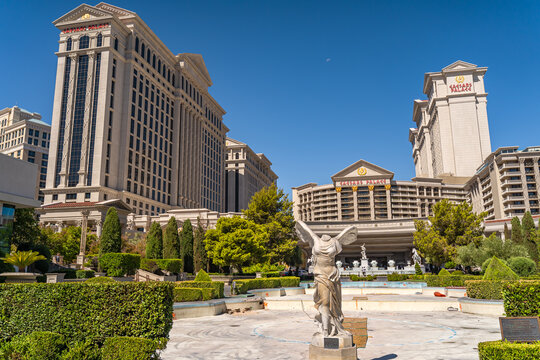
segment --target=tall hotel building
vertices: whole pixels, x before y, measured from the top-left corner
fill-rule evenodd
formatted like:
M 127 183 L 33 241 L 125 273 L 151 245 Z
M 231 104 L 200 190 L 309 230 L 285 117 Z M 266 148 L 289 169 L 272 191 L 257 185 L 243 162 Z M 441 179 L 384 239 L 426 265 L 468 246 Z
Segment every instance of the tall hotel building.
M 60 30 L 57 72 L 52 123 L 50 156 L 42 219 L 53 221 L 59 208 L 77 210 L 94 205 L 99 205 L 115 199 L 127 211 L 140 215 L 156 215 L 174 207 L 187 208 L 202 207 L 221 212 L 224 205 L 225 138 L 228 130 L 222 119 L 225 112 L 208 91 L 212 82 L 201 55 L 185 53 L 174 55 L 161 41 L 136 13 L 104 3 L 95 6 L 81 5 L 52 23 Z

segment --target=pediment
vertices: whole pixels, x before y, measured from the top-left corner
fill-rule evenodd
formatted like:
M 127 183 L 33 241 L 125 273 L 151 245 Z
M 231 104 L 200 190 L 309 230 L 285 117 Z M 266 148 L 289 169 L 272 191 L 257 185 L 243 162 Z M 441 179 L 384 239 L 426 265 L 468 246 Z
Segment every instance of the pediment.
M 82 4 L 61 17 L 52 23 L 57 26 L 64 24 L 69 24 L 73 22 L 96 19 L 101 18 L 109 18 L 114 15 L 109 12 L 98 9 L 92 6 L 86 4 Z
M 237 140 L 227 137 L 226 140 L 226 146 L 245 146 L 246 144 Z
M 477 65 L 459 60 L 443 68 L 443 72 L 445 71 L 464 70 L 472 69 L 477 68 Z
M 394 175 L 394 173 L 376 165 L 368 162 L 364 160 L 359 160 L 332 176 L 332 180 L 335 181 L 347 179 L 375 179 L 379 178 L 392 179 Z
M 198 54 L 188 53 L 183 53 L 178 55 L 180 56 L 188 59 L 189 61 L 197 70 L 204 78 L 204 80 L 208 83 L 208 87 L 212 85 L 212 81 L 211 78 L 204 61 L 202 55 Z

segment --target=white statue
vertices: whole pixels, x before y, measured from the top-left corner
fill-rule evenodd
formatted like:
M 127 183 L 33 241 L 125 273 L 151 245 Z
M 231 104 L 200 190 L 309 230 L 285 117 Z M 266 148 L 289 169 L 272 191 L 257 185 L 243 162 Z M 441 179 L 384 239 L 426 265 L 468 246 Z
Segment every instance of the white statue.
M 388 267 L 392 267 L 391 268 L 395 267 L 395 261 L 391 259 L 391 260 L 388 261 Z
M 367 259 L 366 251 L 365 242 L 361 247 L 362 260 L 363 259 Z
M 414 264 L 418 264 L 421 265 L 421 258 L 420 256 L 415 248 L 413 248 L 412 251 L 412 259 L 414 263 Z
M 372 268 L 377 268 L 378 263 L 377 262 L 376 260 L 372 260 L 371 263 L 370 262 Z
M 339 272 L 336 266 L 335 256 L 342 251 L 342 245 L 347 245 L 353 243 L 357 238 L 357 229 L 353 226 L 348 227 L 335 237 L 331 237 L 328 235 L 323 235 L 319 238 L 303 221 L 296 222 L 296 230 L 299 237 L 302 241 L 309 243 L 312 250 L 314 261 L 315 290 L 314 297 L 315 307 L 319 312 L 315 318 L 319 325 L 320 332 L 315 334 L 314 338 L 322 335 L 325 337 L 342 335 L 347 336 L 351 336 L 343 327 L 342 299 L 341 292 L 341 284 Z
M 337 262 L 336 260 L 336 264 L 337 268 L 340 268 L 341 270 L 343 263 L 342 262 L 338 260 Z
M 354 260 L 353 263 L 353 268 L 359 268 L 360 264 L 357 260 Z

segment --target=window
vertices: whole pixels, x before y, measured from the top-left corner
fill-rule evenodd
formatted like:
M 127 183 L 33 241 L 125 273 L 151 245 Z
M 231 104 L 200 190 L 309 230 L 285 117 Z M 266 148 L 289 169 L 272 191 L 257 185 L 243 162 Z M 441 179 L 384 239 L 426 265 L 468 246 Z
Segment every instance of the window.
M 135 39 L 135 51 L 138 52 L 139 52 L 139 39 L 137 36 Z
M 68 38 L 66 44 L 66 51 L 70 51 L 72 48 L 72 39 L 70 38 Z
M 91 195 L 91 193 L 85 193 L 85 199 L 90 199 Z
M 103 38 L 101 32 L 99 35 L 98 33 L 97 40 L 97 47 L 101 47 L 102 45 Z
M 118 38 L 115 37 L 114 40 L 114 48 L 117 52 L 118 50 Z
M 29 136 L 33 136 L 33 129 L 29 129 L 29 133 L 28 131 Z
M 58 199 L 58 194 L 54 194 L 52 197 L 53 201 L 59 200 Z
M 74 193 L 70 194 L 66 194 L 66 200 L 76 200 L 76 194 Z
M 89 38 L 86 34 L 85 36 L 82 36 L 79 41 L 79 49 L 85 49 L 89 47 Z

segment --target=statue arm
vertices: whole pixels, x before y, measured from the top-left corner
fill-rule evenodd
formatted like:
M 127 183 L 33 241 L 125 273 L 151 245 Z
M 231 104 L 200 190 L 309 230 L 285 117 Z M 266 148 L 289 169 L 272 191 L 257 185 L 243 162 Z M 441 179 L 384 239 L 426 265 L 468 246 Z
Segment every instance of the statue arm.
M 315 243 L 319 238 L 305 223 L 301 221 L 297 221 L 295 226 L 296 232 L 301 241 L 304 242 L 309 243 L 310 247 L 313 248 Z

